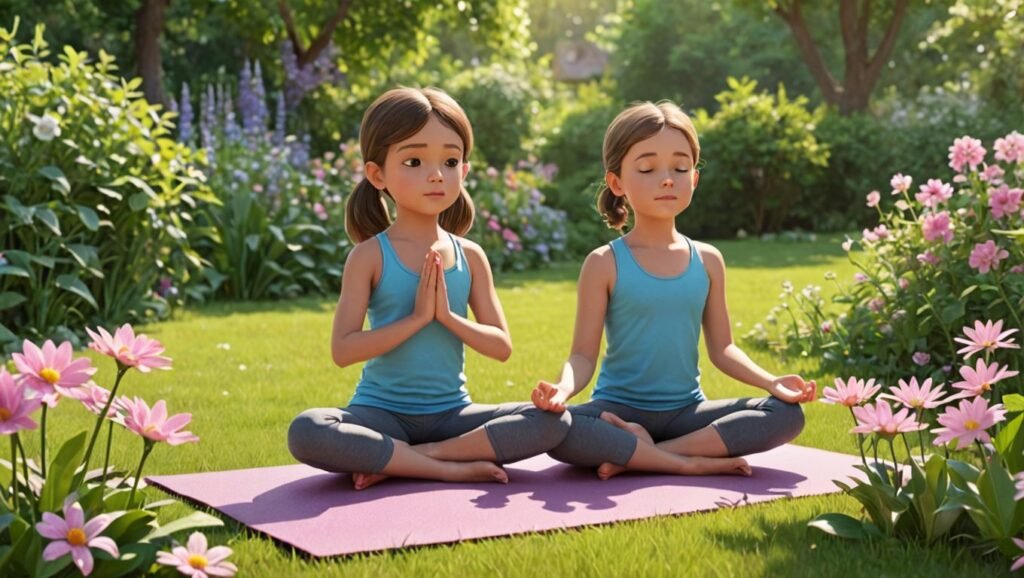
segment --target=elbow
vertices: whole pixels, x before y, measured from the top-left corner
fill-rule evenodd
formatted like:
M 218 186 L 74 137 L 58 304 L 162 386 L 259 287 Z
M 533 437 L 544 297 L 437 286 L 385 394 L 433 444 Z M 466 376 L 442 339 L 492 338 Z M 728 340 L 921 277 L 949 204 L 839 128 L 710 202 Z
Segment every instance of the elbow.
M 332 349 L 332 359 L 335 364 L 340 368 L 344 368 L 354 363 L 356 361 L 345 354 L 344 350 Z
M 501 362 L 505 362 L 511 357 L 513 349 L 510 341 L 506 341 L 502 346 L 496 353 L 494 357 L 497 361 Z

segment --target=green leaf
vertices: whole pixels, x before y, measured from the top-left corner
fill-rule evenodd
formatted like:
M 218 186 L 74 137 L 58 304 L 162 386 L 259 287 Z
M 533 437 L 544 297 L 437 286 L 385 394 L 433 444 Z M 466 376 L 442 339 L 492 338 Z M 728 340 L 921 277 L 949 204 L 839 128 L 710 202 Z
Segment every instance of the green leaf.
M 95 309 L 98 309 L 98 305 L 90 290 L 78 277 L 73 274 L 63 274 L 58 277 L 55 284 L 60 288 L 70 292 L 80 297 L 88 303 Z
M 953 324 L 956 321 L 964 316 L 965 312 L 965 307 L 964 302 L 959 301 L 945 307 L 940 314 L 940 318 L 944 324 L 949 325 Z
M 103 187 L 97 187 L 97 190 L 102 194 L 106 196 L 115 200 L 120 201 L 123 199 L 123 195 L 120 193 L 111 189 Z
M 26 301 L 26 297 L 19 293 L 7 291 L 7 292 L 0 293 L 0 311 L 14 307 Z
M 39 173 L 53 182 L 53 189 L 58 191 L 67 196 L 70 192 L 70 183 L 61 169 L 52 165 L 48 165 L 39 169 Z
M 1003 397 L 1002 401 L 1007 411 L 1013 413 L 1024 412 L 1024 395 L 1018 394 L 1008 394 Z
M 80 219 L 87 229 L 94 232 L 98 230 L 99 226 L 99 217 L 95 210 L 85 206 L 76 204 L 74 207 Z
M 70 493 L 75 471 L 80 466 L 84 455 L 87 433 L 83 431 L 68 440 L 60 449 L 49 465 L 45 482 L 40 497 L 40 507 L 42 511 L 56 512 L 60 509 L 66 496 Z
M 302 252 L 297 252 L 292 255 L 300 264 L 307 268 L 311 269 L 315 267 L 315 262 L 312 257 Z
M 142 539 L 144 541 L 150 541 L 170 535 L 176 532 L 207 527 L 219 527 L 224 525 L 223 520 L 205 513 L 197 511 L 185 517 L 171 522 L 156 529 Z
M 130 176 L 123 176 L 115 180 L 111 185 L 118 186 L 127 182 L 133 185 L 141 191 L 145 195 L 153 199 L 158 199 L 157 195 L 147 183 L 138 177 L 128 175 Z
M 960 299 L 962 300 L 975 291 L 978 287 L 977 285 L 971 285 L 962 291 L 960 295 Z
M 144 210 L 149 205 L 149 197 L 143 193 L 136 193 L 129 198 L 129 206 L 132 211 L 137 212 Z
M 17 340 L 17 336 L 1 323 L 0 324 L 0 344 L 12 342 Z
M 36 206 L 35 209 L 35 218 L 49 228 L 55 235 L 60 236 L 61 232 L 58 219 L 55 213 L 48 208 Z
M 993 444 L 998 452 L 1005 460 L 1010 470 L 1015 472 L 1024 470 L 1024 430 L 1024 414 L 1020 414 L 1008 422 L 993 439 Z
M 141 509 L 127 510 L 114 520 L 103 533 L 119 543 L 129 543 L 138 541 L 152 531 L 151 523 L 156 519 L 156 513 Z
M 856 540 L 864 540 L 870 538 L 871 534 L 865 529 L 865 523 L 844 514 L 837 513 L 822 514 L 808 522 L 808 526 L 837 537 Z
M 0 267 L 0 276 L 8 275 L 20 277 L 25 278 L 31 278 L 29 271 L 21 267 L 16 266 L 12 265 L 4 265 Z
M 133 543 L 119 546 L 120 559 L 114 560 L 103 558 L 104 553 L 94 550 L 97 554 L 96 565 L 89 578 L 118 578 L 124 576 L 136 576 L 144 574 L 140 567 L 146 564 L 152 564 L 156 557 L 159 548 L 155 544 L 141 543 Z
M 18 517 L 11 513 L 7 513 L 0 516 L 0 532 L 2 532 Z

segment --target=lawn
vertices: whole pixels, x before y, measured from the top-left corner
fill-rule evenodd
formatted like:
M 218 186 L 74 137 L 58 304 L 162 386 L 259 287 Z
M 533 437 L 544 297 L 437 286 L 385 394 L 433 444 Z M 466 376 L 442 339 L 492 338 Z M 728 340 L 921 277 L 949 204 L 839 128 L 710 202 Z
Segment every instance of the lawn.
M 831 510 L 857 515 L 856 501 L 837 495 L 774 502 L 707 513 L 322 561 L 308 559 L 232 523 L 208 533 L 213 543 L 229 543 L 241 576 L 270 577 L 299 575 L 322 576 L 440 575 L 561 576 L 586 575 L 621 576 L 884 576 L 1008 576 L 1006 559 L 983 558 L 944 543 L 928 547 L 898 543 L 864 544 L 841 542 L 805 528 L 808 519 Z M 352 394 L 360 367 L 339 369 L 332 364 L 328 350 L 334 300 L 311 298 L 279 303 L 217 304 L 180 313 L 174 320 L 143 329 L 164 343 L 175 370 L 148 375 L 129 373 L 120 392 L 153 401 L 166 398 L 171 412 L 192 412 L 191 429 L 202 442 L 178 447 L 158 446 L 147 463 L 147 475 L 248 468 L 294 463 L 284 443 L 289 420 L 307 407 L 343 405 Z M 469 353 L 467 363 L 468 384 L 475 401 L 489 403 L 526 399 L 537 378 L 554 379 L 569 349 L 574 316 L 576 264 L 563 264 L 540 272 L 498 275 L 498 290 L 511 328 L 515 350 L 511 359 L 503 364 Z M 776 303 L 784 279 L 799 288 L 811 283 L 822 285 L 825 270 L 849 280 L 854 271 L 834 238 L 809 243 L 737 241 L 715 243 L 727 257 L 729 308 L 738 338 Z M 795 443 L 853 454 L 848 413 L 843 409 L 817 403 L 807 407 L 808 426 Z M 85 410 L 66 402 L 49 417 L 50 440 L 62 440 L 91 423 Z M 705 392 L 712 398 L 758 394 L 757 390 L 732 382 L 703 361 Z M 134 436 L 115 436 L 113 463 L 135 467 L 142 446 Z M 770 354 L 747 350 L 771 372 L 800 371 L 812 365 L 785 367 Z M 111 361 L 95 356 L 100 384 L 110 388 L 114 372 Z M 175 517 L 190 510 L 182 504 L 167 512 Z M 166 497 L 156 490 L 148 491 L 152 499 Z

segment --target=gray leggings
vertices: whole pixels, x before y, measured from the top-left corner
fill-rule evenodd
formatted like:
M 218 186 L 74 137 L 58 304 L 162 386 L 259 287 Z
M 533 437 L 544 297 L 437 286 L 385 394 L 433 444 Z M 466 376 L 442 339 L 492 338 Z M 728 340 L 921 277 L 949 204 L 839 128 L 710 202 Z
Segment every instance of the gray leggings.
M 538 410 L 530 403 L 507 403 L 499 405 L 473 404 L 439 413 L 420 415 L 401 414 L 369 406 L 350 406 L 346 408 L 319 408 L 307 410 L 294 419 L 288 431 L 288 445 L 293 456 L 302 463 L 328 471 L 378 473 L 384 469 L 393 455 L 395 439 L 414 445 L 450 439 L 483 426 L 496 455 L 496 463 L 509 463 L 546 452 L 562 442 L 570 428 L 571 416 L 567 413 L 560 415 Z
M 597 400 L 568 408 L 574 416 L 569 433 L 561 444 L 549 452 L 550 456 L 562 462 L 585 467 L 595 467 L 608 461 L 623 467 L 632 457 L 638 442 L 633 434 L 600 419 L 600 413 L 607 411 L 628 422 L 638 423 L 648 431 L 656 443 L 680 437 L 710 425 L 717 431 L 732 457 L 765 451 L 788 442 L 799 434 L 804 424 L 803 409 L 798 405 L 785 403 L 773 397 L 702 401 L 673 411 L 645 411 L 626 405 Z

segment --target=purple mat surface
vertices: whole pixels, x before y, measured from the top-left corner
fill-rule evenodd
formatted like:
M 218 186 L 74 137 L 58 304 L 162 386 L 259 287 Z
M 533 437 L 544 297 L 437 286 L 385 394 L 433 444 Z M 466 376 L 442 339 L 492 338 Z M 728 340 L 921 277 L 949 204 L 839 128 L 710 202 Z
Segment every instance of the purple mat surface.
M 840 491 L 831 481 L 857 475 L 855 456 L 790 445 L 747 457 L 754 470 L 752 477 L 717 476 L 687 477 L 628 473 L 603 482 L 591 471 L 571 467 L 542 456 L 507 465 L 510 484 L 451 484 L 427 481 L 389 479 L 363 491 L 353 491 L 349 475 L 332 474 L 303 465 L 149 477 L 146 481 L 173 494 L 210 507 L 272 538 L 315 556 L 332 556 L 557 529 L 709 510 L 726 505 L 761 502 L 780 498 L 825 494 Z

